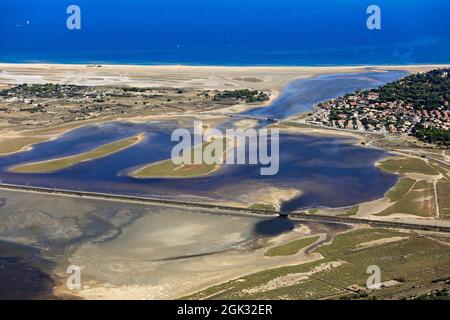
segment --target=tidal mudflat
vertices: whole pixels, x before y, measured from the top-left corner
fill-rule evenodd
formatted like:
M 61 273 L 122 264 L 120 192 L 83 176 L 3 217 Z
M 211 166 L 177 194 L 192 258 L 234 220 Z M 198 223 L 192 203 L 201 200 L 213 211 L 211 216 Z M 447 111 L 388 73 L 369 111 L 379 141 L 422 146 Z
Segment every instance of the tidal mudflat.
M 55 294 L 64 296 L 73 295 L 86 298 L 174 298 L 247 273 L 293 261 L 299 257 L 286 257 L 283 261 L 264 258 L 265 248 L 269 245 L 289 238 L 323 234 L 322 239 L 348 228 L 340 225 L 313 223 L 300 224 L 283 218 L 271 218 L 223 215 L 212 212 L 203 212 L 117 202 L 49 196 L 39 194 L 7 191 L 0 191 L 1 206 L 0 211 L 0 234 L 2 240 L 13 242 L 39 254 L 39 258 L 48 263 L 42 276 L 50 286 L 57 286 Z M 70 291 L 65 288 L 66 270 L 70 264 L 82 267 L 82 291 Z M 308 260 L 316 257 L 302 254 L 302 258 Z M 27 269 L 28 275 L 38 271 Z M 21 252 L 15 250 L 16 255 Z
M 29 299 L 55 299 L 56 297 L 52 291 L 56 283 L 53 278 L 49 275 L 52 265 L 50 262 L 45 260 L 40 257 L 40 250 L 29 246 L 21 245 L 14 243 L 0 240 L 0 298 L 2 300 Z

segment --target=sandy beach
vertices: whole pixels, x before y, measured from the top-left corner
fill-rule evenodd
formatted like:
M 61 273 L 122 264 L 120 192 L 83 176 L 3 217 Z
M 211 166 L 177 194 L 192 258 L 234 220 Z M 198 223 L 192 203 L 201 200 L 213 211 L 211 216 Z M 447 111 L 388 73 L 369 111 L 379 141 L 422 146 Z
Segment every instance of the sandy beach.
M 147 86 L 162 87 L 166 86 L 175 87 L 192 87 L 208 89 L 229 89 L 233 87 L 248 87 L 258 89 L 268 88 L 279 91 L 290 81 L 297 79 L 323 74 L 358 72 L 370 70 L 380 71 L 387 70 L 404 70 L 411 73 L 422 72 L 449 65 L 443 65 L 357 66 L 321 67 L 253 67 L 191 66 L 172 65 L 166 66 L 117 65 L 101 65 L 101 67 L 94 67 L 81 64 L 10 64 L 0 63 L 0 83 L 12 84 L 25 83 L 30 83 L 40 84 L 48 82 L 81 85 L 117 85 L 142 87 Z

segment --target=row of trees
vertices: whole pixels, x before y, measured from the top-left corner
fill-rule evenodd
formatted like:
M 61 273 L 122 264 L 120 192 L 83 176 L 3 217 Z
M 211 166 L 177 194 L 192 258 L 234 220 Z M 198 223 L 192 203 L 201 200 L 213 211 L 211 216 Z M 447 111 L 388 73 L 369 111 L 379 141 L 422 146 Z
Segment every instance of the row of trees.
M 231 91 L 227 90 L 223 92 L 219 93 L 214 96 L 214 100 L 228 99 L 243 100 L 247 103 L 251 103 L 262 102 L 268 101 L 270 99 L 268 95 L 266 93 L 255 90 L 243 89 L 239 89 L 241 90 L 235 90 Z

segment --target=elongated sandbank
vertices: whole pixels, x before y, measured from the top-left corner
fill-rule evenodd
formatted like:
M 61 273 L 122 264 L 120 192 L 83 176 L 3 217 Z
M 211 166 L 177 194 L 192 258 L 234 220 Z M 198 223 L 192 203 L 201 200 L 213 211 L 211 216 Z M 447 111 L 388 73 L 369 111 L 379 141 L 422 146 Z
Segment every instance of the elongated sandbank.
M 186 163 L 177 164 L 182 161 L 175 159 L 168 159 L 146 165 L 138 169 L 131 173 L 131 176 L 137 178 L 188 178 L 205 176 L 213 173 L 220 169 L 222 160 L 220 158 L 225 158 L 225 154 L 231 147 L 231 142 L 224 138 L 217 149 L 215 146 L 213 151 L 222 147 L 223 151 L 221 155 L 216 155 L 212 154 L 211 158 L 216 159 L 215 163 L 209 164 L 205 162 L 198 164 L 194 163 L 195 153 L 199 152 L 202 154 L 214 143 L 213 141 L 205 142 L 201 146 L 190 149 L 187 152 L 187 156 L 191 159 Z
M 108 156 L 114 153 L 119 152 L 140 142 L 144 138 L 144 134 L 140 134 L 140 135 L 133 137 L 113 142 L 96 148 L 88 152 L 77 155 L 57 159 L 53 159 L 44 161 L 15 166 L 9 169 L 10 172 L 19 173 L 44 173 L 53 172 L 73 166 L 79 163 L 89 161 Z
M 71 130 L 73 130 L 88 125 L 98 123 L 98 120 L 85 120 L 81 121 L 69 122 L 62 124 L 49 127 L 38 128 L 34 129 L 17 132 L 10 132 L 12 131 L 3 132 L 0 138 L 0 156 L 3 156 L 26 151 L 31 150 L 35 144 L 42 143 L 57 138 Z

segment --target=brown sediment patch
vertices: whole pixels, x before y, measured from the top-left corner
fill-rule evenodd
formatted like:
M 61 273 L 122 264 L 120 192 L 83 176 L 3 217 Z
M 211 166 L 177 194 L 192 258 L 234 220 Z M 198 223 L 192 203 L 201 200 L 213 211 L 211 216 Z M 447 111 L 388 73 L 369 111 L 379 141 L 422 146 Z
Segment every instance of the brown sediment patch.
M 374 214 L 375 214 L 384 210 L 392 206 L 392 203 L 389 198 L 385 197 L 383 197 L 383 198 L 368 202 L 363 203 L 358 206 L 360 206 L 360 210 L 359 211 L 355 216 L 356 217 L 360 217 L 367 218 Z
M 361 249 L 372 248 L 370 247 L 378 246 L 395 242 L 402 241 L 410 238 L 408 237 L 392 237 L 388 238 L 384 238 L 366 242 L 357 244 L 356 247 L 358 248 L 355 250 Z
M 244 119 L 246 120 L 240 120 L 236 122 L 235 123 L 236 128 L 240 129 L 244 129 L 244 130 L 253 128 L 257 125 L 258 121 L 256 120 L 248 119 Z
M 402 283 L 396 280 L 387 280 L 389 281 L 385 281 L 381 283 L 381 287 L 390 287 L 394 286 L 399 285 Z
M 250 205 L 260 204 L 263 205 L 269 205 L 273 206 L 278 210 L 279 210 L 283 202 L 291 200 L 298 197 L 302 195 L 302 191 L 297 189 L 289 188 L 282 188 L 267 186 L 243 195 L 239 197 L 239 200 Z
M 250 82 L 263 82 L 263 80 L 256 78 L 252 78 L 246 77 L 248 78 L 234 78 L 233 80 L 239 81 Z
M 362 143 L 367 141 L 366 134 L 355 132 L 336 130 L 331 128 L 312 126 L 306 124 L 293 122 L 289 122 L 289 120 L 286 120 L 280 123 L 274 124 L 267 126 L 270 128 L 275 128 L 291 133 L 303 134 L 315 136 L 326 136 L 348 138 L 352 138 L 353 141 L 350 140 L 349 142 L 354 144 L 363 146 Z
M 329 271 L 342 265 L 346 262 L 339 260 L 320 264 L 320 265 L 307 272 L 299 273 L 288 274 L 271 280 L 265 284 L 252 288 L 243 290 L 242 293 L 247 294 L 252 294 L 264 292 L 273 290 L 289 286 L 296 285 L 308 279 L 312 276 L 317 273 Z

